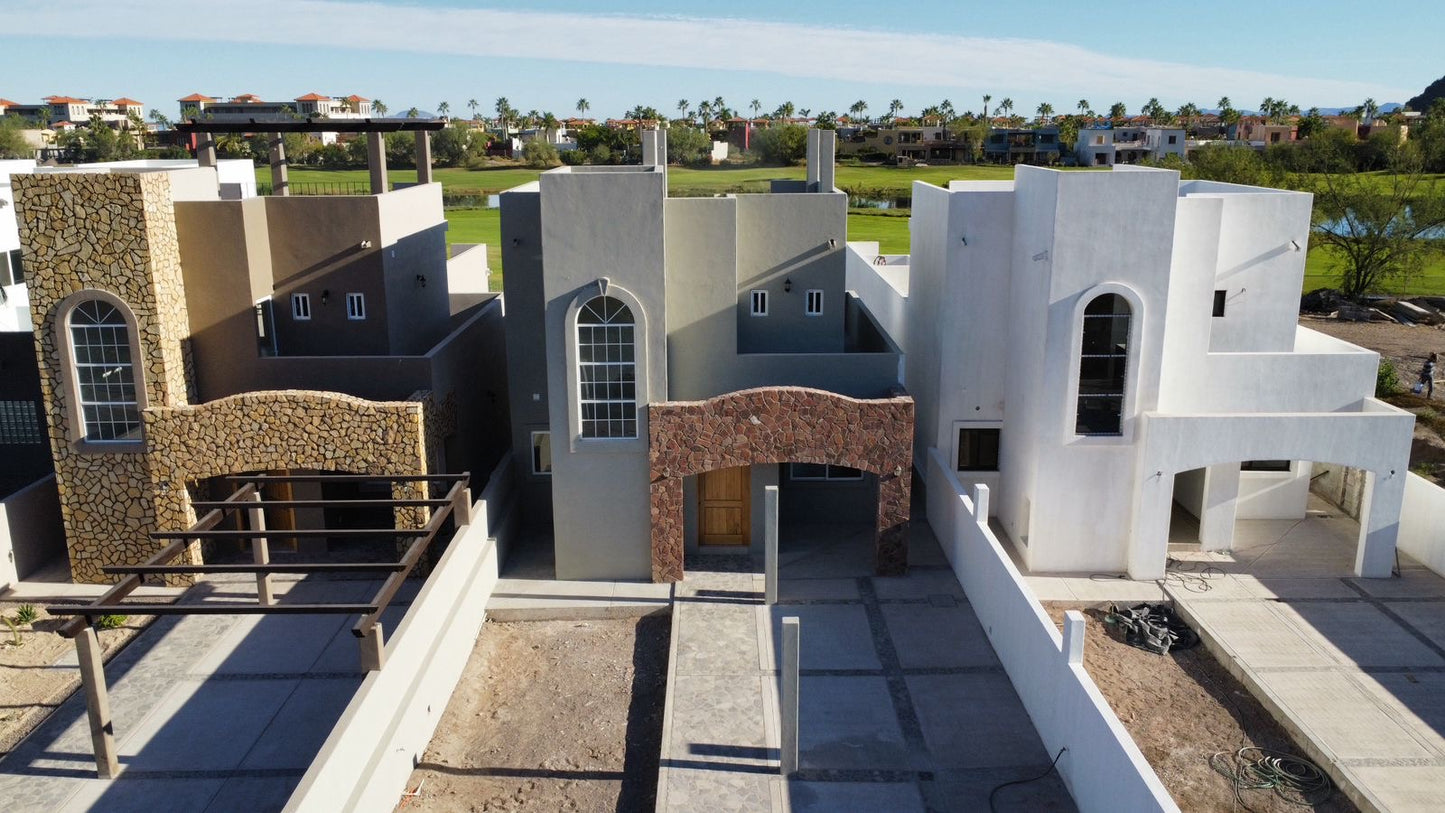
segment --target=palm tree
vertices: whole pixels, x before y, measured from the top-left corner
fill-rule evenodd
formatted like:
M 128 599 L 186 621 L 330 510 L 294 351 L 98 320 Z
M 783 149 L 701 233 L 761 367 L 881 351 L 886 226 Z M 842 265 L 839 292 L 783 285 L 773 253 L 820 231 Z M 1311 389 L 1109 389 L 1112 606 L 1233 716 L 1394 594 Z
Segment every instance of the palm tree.
M 705 100 L 698 103 L 697 110 L 697 115 L 704 130 L 708 130 L 711 121 L 712 107 L 711 102 Z
M 868 107 L 866 101 L 860 99 L 851 105 L 849 109 L 851 115 L 856 119 L 862 119 Z
M 419 117 L 419 112 L 418 108 L 414 107 L 409 108 L 405 115 L 408 118 L 415 118 Z
M 1079 116 L 1089 116 L 1090 105 L 1087 99 L 1079 99 L 1076 104 L 1076 108 Z
M 800 117 L 805 120 L 809 118 L 811 112 L 811 108 L 803 108 L 797 111 Z
M 684 98 L 685 99 L 679 99 L 677 103 L 677 107 L 679 114 L 679 118 L 687 118 L 687 112 L 690 107 L 690 101 Z
M 505 131 L 508 129 L 508 123 L 512 110 L 509 101 L 506 97 L 500 97 L 494 102 L 494 107 L 497 117 L 499 126 Z
M 990 94 L 984 94 L 982 98 L 983 102 L 982 118 L 987 119 L 988 117 L 988 105 L 992 98 Z
M 372 101 L 373 110 L 377 115 L 379 117 L 384 117 L 388 109 L 387 105 L 379 99 Z
M 1372 122 L 1378 114 L 1379 108 L 1377 104 L 1373 98 L 1367 98 L 1360 107 L 1361 113 L 1361 119 L 1368 124 Z
M 477 110 L 479 106 L 478 101 L 474 98 L 470 98 L 467 103 L 468 108 L 472 111 L 472 117 L 474 121 L 478 118 Z
M 161 129 L 169 129 L 172 125 L 171 120 L 158 109 L 153 108 L 149 113 L 149 118 L 158 125 Z
M 1001 100 L 998 106 L 996 112 L 1006 116 L 1012 112 L 1014 105 L 1014 101 L 1010 98 L 1006 97 Z
M 900 99 L 895 98 L 889 102 L 889 116 L 890 122 L 896 121 L 897 115 L 903 108 L 904 106 Z
M 580 117 L 585 117 L 586 112 L 590 109 L 590 103 L 585 97 L 578 100 L 575 107 Z
M 1045 102 L 1038 105 L 1037 112 L 1040 124 L 1041 123 L 1047 124 L 1054 111 L 1053 106 L 1049 103 Z
M 438 103 L 437 108 L 437 115 L 444 118 L 448 116 L 450 108 L 449 102 L 443 101 Z
M 751 110 L 754 118 L 756 118 L 761 107 L 760 101 L 756 98 L 753 98 L 749 104 Z
M 1127 118 L 1127 106 L 1122 102 L 1116 102 L 1111 105 L 1109 113 L 1109 118 L 1113 121 L 1117 122 Z
M 781 118 L 787 123 L 787 120 L 792 118 L 796 108 L 791 101 L 785 101 L 778 109 Z

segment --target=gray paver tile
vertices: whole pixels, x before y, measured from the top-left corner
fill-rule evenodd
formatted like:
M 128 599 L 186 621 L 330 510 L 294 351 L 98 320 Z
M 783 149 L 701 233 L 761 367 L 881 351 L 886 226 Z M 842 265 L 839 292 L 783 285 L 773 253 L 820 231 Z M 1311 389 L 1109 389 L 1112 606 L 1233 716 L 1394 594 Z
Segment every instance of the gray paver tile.
M 1438 646 L 1445 647 L 1445 602 L 1387 602 L 1386 606 L 1394 613 L 1401 617 L 1414 629 L 1424 635 Z
M 1279 614 L 1294 623 L 1304 635 L 1324 644 L 1340 661 L 1364 667 L 1387 666 L 1445 666 L 1445 659 L 1422 643 L 1379 609 L 1365 602 L 1301 602 L 1275 605 Z
M 1304 598 L 1357 598 L 1359 594 L 1338 578 L 1255 578 L 1241 575 L 1233 578 L 1246 582 L 1246 586 L 1250 593 L 1261 598 L 1299 599 Z
M 881 677 L 847 677 L 820 676 L 801 678 L 799 701 L 799 746 L 801 767 L 808 769 L 917 769 L 902 735 L 885 679 Z
M 765 765 L 777 757 L 767 749 L 764 727 L 763 681 L 768 679 L 761 676 L 705 675 L 676 675 L 673 691 L 673 712 L 671 738 L 666 751 L 667 758 L 688 764 L 703 763 L 713 765 Z
M 1297 722 L 1340 758 L 1429 758 L 1437 755 L 1420 742 L 1405 725 L 1390 716 L 1366 691 L 1345 675 L 1329 672 L 1265 672 L 1256 675 L 1263 685 L 1290 713 Z
M 354 679 L 309 679 L 301 682 L 244 758 L 242 767 L 248 769 L 270 769 L 287 768 L 303 770 L 309 766 L 363 680 L 359 673 Z
M 906 680 L 928 747 L 938 768 L 957 770 L 1005 766 L 1047 765 L 1049 760 L 1027 714 L 1006 675 L 992 673 L 910 676 Z
M 937 594 L 950 595 L 960 599 L 964 598 L 963 590 L 954 573 L 948 570 L 915 570 L 903 577 L 873 577 L 872 582 L 879 600 L 925 598 L 930 595 Z
M 742 675 L 757 673 L 759 656 L 755 616 L 756 605 L 715 604 L 679 602 L 673 610 L 678 613 L 677 675 L 724 674 Z
M 801 642 L 800 669 L 881 669 L 865 610 L 862 605 L 777 605 L 763 610 L 768 612 L 771 626 L 771 660 L 766 668 L 781 668 L 781 626 L 783 617 L 799 617 Z
M 119 744 L 120 757 L 130 766 L 144 770 L 225 770 L 237 767 L 263 730 L 268 726 L 278 710 L 296 687 L 296 680 L 259 680 L 255 681 L 219 681 L 178 684 L 150 714 L 143 723 Z
M 97 780 L 86 781 L 66 806 L 60 809 L 65 813 L 92 813 L 99 810 L 108 813 L 153 813 L 163 809 L 169 813 L 202 813 L 225 782 L 220 779 L 125 779 L 114 781 Z
M 1385 707 L 1396 711 L 1397 717 L 1414 730 L 1423 740 L 1434 745 L 1445 757 L 1445 703 L 1445 674 L 1433 672 L 1429 673 L 1397 673 L 1357 675 L 1356 680 Z
M 892 813 L 924 813 L 925 809 L 918 786 L 914 783 L 809 782 L 790 782 L 788 788 L 792 813 L 836 813 L 840 811 L 888 811 Z
M 205 809 L 205 813 L 257 813 L 261 811 L 278 811 L 282 809 L 300 781 L 300 775 L 275 777 L 233 777 L 227 780 L 210 804 Z
M 922 788 L 930 809 L 942 813 L 973 813 L 990 810 L 989 796 L 1001 783 L 1037 777 L 1047 765 L 1009 768 L 993 768 L 975 771 L 963 771 L 944 775 L 933 783 L 923 783 Z M 1026 784 L 1010 786 L 999 791 L 995 798 L 998 810 L 1034 813 L 1073 813 L 1077 809 L 1071 796 L 1056 772 Z
M 754 813 L 771 810 L 772 802 L 771 785 L 775 777 L 762 773 L 742 773 L 674 767 L 669 770 L 666 806 L 667 810 L 682 813 Z
M 1252 667 L 1327 667 L 1335 665 L 1336 661 L 1319 648 L 1319 644 L 1292 626 L 1265 601 L 1193 601 L 1175 592 L 1176 598 L 1185 601 L 1189 611 L 1205 625 L 1216 638 Z
M 936 607 L 929 605 L 883 605 L 882 610 L 888 631 L 903 668 L 968 667 L 1002 667 L 976 617 L 968 606 Z
M 317 656 L 342 629 L 350 626 L 354 619 L 337 615 L 314 615 L 310 616 L 242 616 L 208 654 L 196 662 L 189 671 L 194 674 L 293 674 L 307 672 L 317 660 Z
M 1349 581 L 1371 596 L 1382 598 L 1445 598 L 1445 579 L 1429 571 L 1411 569 L 1402 571 L 1402 576 L 1398 578 L 1375 579 L 1367 578 L 1351 578 Z
M 1369 787 L 1372 794 L 1390 813 L 1434 813 L 1440 810 L 1441 800 L 1441 788 L 1445 786 L 1445 767 L 1435 766 L 1384 766 L 1378 767 L 1353 767 L 1348 770 Z
M 860 596 L 856 579 L 781 579 L 779 583 L 779 601 L 832 600 L 859 600 Z

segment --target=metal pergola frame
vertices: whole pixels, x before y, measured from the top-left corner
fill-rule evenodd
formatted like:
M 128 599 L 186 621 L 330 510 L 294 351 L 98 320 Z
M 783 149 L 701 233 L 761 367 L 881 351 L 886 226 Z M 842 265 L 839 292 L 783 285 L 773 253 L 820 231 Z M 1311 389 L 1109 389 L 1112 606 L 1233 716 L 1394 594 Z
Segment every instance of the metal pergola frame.
M 380 620 L 406 579 L 425 556 L 449 517 L 458 529 L 471 523 L 470 474 L 413 475 L 240 475 L 225 478 L 239 485 L 227 499 L 192 502 L 196 509 L 210 509 L 185 531 L 152 532 L 150 538 L 169 543 L 141 564 L 105 566 L 103 572 L 125 577 L 90 604 L 46 607 L 49 614 L 74 616 L 56 631 L 75 640 L 99 778 L 114 778 L 119 772 L 101 650 L 93 624 L 101 616 L 123 614 L 152 615 L 258 615 L 321 614 L 360 615 L 351 632 L 359 641 L 361 666 L 366 671 L 379 671 L 385 664 L 384 633 Z M 247 573 L 256 575 L 257 603 L 230 602 L 183 605 L 122 603 L 149 575 Z M 268 507 L 293 508 L 361 507 L 430 509 L 432 515 L 422 528 L 267 530 L 263 511 Z M 377 536 L 412 540 L 397 561 L 353 563 L 318 562 L 271 564 L 268 540 L 276 538 L 319 538 L 352 539 Z M 276 603 L 270 577 L 276 573 L 348 573 L 385 573 L 385 580 L 367 603 Z M 264 484 L 293 482 L 450 483 L 444 498 L 360 499 L 262 500 Z M 173 561 L 195 540 L 250 540 L 253 560 L 250 564 L 178 564 Z M 245 530 L 218 530 L 217 526 L 229 515 L 238 512 L 245 517 Z

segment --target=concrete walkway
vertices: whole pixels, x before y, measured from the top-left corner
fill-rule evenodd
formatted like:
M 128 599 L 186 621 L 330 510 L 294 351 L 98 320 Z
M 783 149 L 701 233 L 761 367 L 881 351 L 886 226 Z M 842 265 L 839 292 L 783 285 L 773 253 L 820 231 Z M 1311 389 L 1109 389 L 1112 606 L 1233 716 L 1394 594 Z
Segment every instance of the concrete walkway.
M 554 545 L 550 532 L 532 531 L 520 537 L 508 553 L 499 579 L 486 607 L 487 619 L 495 621 L 560 620 L 638 617 L 671 611 L 673 588 L 672 584 L 629 581 L 555 580 Z
M 1237 524 L 1235 552 L 1224 554 L 1201 553 L 1196 546 L 1172 546 L 1173 569 L 1191 576 L 1165 585 L 1169 595 L 1216 656 L 1252 691 L 1364 811 L 1440 811 L 1445 773 L 1445 581 L 1402 554 L 1399 579 L 1358 579 L 1350 577 L 1358 526 L 1327 505 L 1315 504 L 1310 517 L 1302 521 L 1250 521 Z
M 658 811 L 685 811 L 988 810 L 989 792 L 1002 783 L 1046 774 L 1050 760 L 926 525 L 915 521 L 908 577 L 874 578 L 870 574 L 871 530 L 840 526 L 781 530 L 780 605 L 764 607 L 761 570 L 748 556 L 694 556 L 677 591 Z M 800 772 L 788 782 L 778 775 L 778 629 L 787 615 L 801 620 Z M 1041 780 L 1000 790 L 996 800 L 1000 810 L 1070 811 L 1074 804 L 1055 773 Z
M 351 616 L 247 616 L 201 615 L 160 617 L 105 667 L 122 774 L 110 781 L 96 779 L 83 694 L 78 691 L 0 763 L 0 806 L 9 813 L 52 811 L 168 811 L 280 811 L 362 680 Z M 275 578 L 279 602 L 364 602 L 376 591 L 377 581 L 318 579 L 314 576 L 303 580 Z M 181 603 L 255 599 L 254 579 L 216 577 L 190 590 Z M 387 631 L 394 630 L 421 581 L 409 581 L 382 619 Z M 74 668 L 74 654 L 55 668 Z

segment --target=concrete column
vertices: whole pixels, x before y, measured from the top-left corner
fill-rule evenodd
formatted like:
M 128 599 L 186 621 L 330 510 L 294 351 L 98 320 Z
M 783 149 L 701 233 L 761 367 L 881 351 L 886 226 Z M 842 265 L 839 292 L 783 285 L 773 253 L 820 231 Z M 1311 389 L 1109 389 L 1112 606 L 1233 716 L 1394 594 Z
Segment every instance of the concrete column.
M 1130 578 L 1137 580 L 1158 580 L 1164 577 L 1167 563 L 1169 526 L 1173 493 L 1173 474 L 1166 472 L 1150 471 L 1140 476 L 1135 495 L 1135 512 L 1128 549 L 1127 571 Z
M 198 165 L 202 167 L 215 167 L 217 163 L 215 136 L 210 133 L 197 133 L 196 153 L 198 160 Z
M 799 766 L 798 743 L 799 705 L 800 633 L 800 625 L 798 617 L 787 617 L 782 620 L 782 657 L 780 703 L 781 737 L 780 772 L 784 777 L 797 771 Z
M 1399 516 L 1403 501 L 1406 478 L 1404 469 L 1400 469 L 1382 474 L 1371 471 L 1367 473 L 1365 494 L 1361 511 L 1360 533 L 1354 570 L 1356 577 L 1387 578 L 1391 576 L 1395 562 L 1396 546 L 1399 524 Z
M 1062 651 L 1066 661 L 1071 664 L 1082 664 L 1084 648 L 1086 622 L 1082 613 L 1076 610 L 1069 610 L 1065 612 Z
M 464 526 L 472 524 L 472 502 L 470 489 L 466 488 L 461 491 L 453 502 L 452 509 L 455 526 L 459 529 Z
M 360 660 L 361 669 L 366 672 L 379 671 L 385 666 L 385 638 L 382 623 L 376 622 L 368 634 L 359 638 Z
M 368 146 L 368 162 L 370 174 L 370 190 L 372 194 L 380 194 L 388 191 L 387 173 L 384 134 L 377 132 L 366 132 Z
M 248 525 L 250 530 L 263 532 L 266 528 L 263 510 L 261 506 L 261 494 L 254 490 L 246 497 L 253 505 L 247 508 Z M 257 573 L 256 578 L 259 605 L 270 605 L 274 603 L 271 575 L 267 573 Z M 251 539 L 253 562 L 259 565 L 269 564 L 269 545 L 266 536 L 258 536 Z
M 822 191 L 819 184 L 820 135 L 822 131 L 811 127 L 807 132 L 806 145 L 806 182 L 808 191 Z
M 987 526 L 990 509 L 990 492 L 989 487 L 985 484 L 978 484 L 974 485 L 973 501 L 975 514 L 974 518 L 981 525 Z
M 818 161 L 818 183 L 820 192 L 829 193 L 835 190 L 835 167 L 836 133 L 833 129 L 819 130 Z
M 98 777 L 102 779 L 112 779 L 119 774 L 119 764 L 114 740 L 113 723 L 109 706 L 107 685 L 103 669 L 102 650 L 93 627 L 86 625 L 74 638 L 86 701 L 92 742 Z
M 431 150 L 429 132 L 419 130 L 414 132 L 415 140 L 415 161 L 418 184 L 427 184 L 433 182 Z
M 1240 468 L 1238 463 L 1227 463 L 1206 467 L 1205 474 L 1203 506 L 1200 518 L 1199 540 L 1205 551 L 1222 551 L 1232 549 L 1240 481 Z
M 284 196 L 289 196 L 289 166 L 285 150 L 282 134 L 276 133 L 270 135 L 270 165 L 273 195 Z
M 640 135 L 641 141 L 642 165 L 646 167 L 658 166 L 658 145 L 661 130 L 643 130 Z
M 775 605 L 778 600 L 778 508 L 779 489 L 777 485 L 765 486 L 765 601 L 767 605 Z

